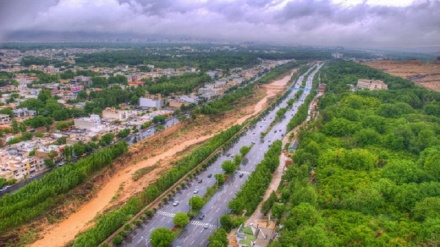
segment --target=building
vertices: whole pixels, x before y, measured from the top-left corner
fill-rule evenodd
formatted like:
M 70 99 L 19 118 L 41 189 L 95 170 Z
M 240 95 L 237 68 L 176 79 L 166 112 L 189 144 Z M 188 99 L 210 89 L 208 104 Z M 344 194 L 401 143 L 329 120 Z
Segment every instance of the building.
M 343 54 L 338 52 L 334 52 L 336 53 L 332 53 L 332 57 L 336 59 L 342 59 L 343 58 Z
M 148 95 L 139 99 L 139 105 L 140 107 L 149 108 L 162 108 L 162 107 L 164 104 L 164 102 L 160 94 L 156 94 L 158 95 Z
M 295 153 L 298 148 L 299 144 L 297 141 L 298 140 L 293 140 L 288 147 L 288 152 L 291 153 Z
M 0 114 L 0 125 L 4 125 L 9 124 L 11 120 L 9 115 L 7 114 Z
M 129 115 L 128 111 L 124 110 L 118 110 L 114 108 L 105 108 L 107 109 L 103 110 L 102 115 L 103 119 L 113 119 L 115 120 L 124 121 L 128 119 Z
M 82 118 L 78 118 L 74 119 L 74 125 L 76 128 L 83 129 L 87 129 L 89 130 L 93 128 L 98 128 L 101 124 L 101 120 L 99 115 L 93 114 L 88 118 L 86 117 Z
M 16 118 L 33 117 L 37 115 L 37 112 L 34 110 L 29 110 L 26 108 L 21 108 L 13 110 L 14 116 Z
M 358 89 L 375 90 L 379 90 L 383 89 L 387 91 L 388 87 L 383 81 L 379 80 L 362 79 L 358 79 L 357 88 Z
M 236 236 L 236 240 L 239 247 L 266 247 L 272 242 L 276 235 L 275 231 L 272 229 L 260 227 L 258 224 L 255 228 L 252 223 L 245 227 L 242 224 L 237 231 Z

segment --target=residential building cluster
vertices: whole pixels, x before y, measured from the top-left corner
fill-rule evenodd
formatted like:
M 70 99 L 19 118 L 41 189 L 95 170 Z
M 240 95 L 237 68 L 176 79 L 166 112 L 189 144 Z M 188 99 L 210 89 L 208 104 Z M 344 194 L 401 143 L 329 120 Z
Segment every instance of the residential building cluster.
M 259 65 L 249 68 L 233 68 L 228 71 L 218 69 L 205 72 L 212 78 L 189 94 L 173 94 L 165 96 L 158 94 L 146 94 L 140 98 L 137 105 L 122 104 L 117 108 L 106 108 L 99 114 L 92 114 L 87 117 L 71 119 L 73 126 L 60 130 L 27 129 L 28 132 L 39 133 L 41 137 L 34 136 L 31 140 L 23 141 L 13 144 L 6 144 L 11 140 L 19 138 L 20 134 L 5 133 L 0 139 L 3 148 L 0 149 L 0 177 L 19 180 L 33 176 L 47 169 L 44 161 L 48 159 L 55 160 L 61 160 L 66 145 L 73 145 L 81 141 L 86 143 L 96 136 L 101 136 L 107 133 L 117 134 L 126 128 L 133 130 L 140 129 L 142 125 L 153 120 L 154 116 L 169 115 L 183 106 L 209 100 L 220 97 L 230 88 L 251 80 L 273 68 L 290 60 L 279 61 L 261 60 Z M 101 90 L 101 88 L 92 88 L 92 78 L 88 76 L 75 76 L 71 79 L 61 79 L 53 82 L 40 84 L 35 82 L 40 79 L 31 71 L 40 71 L 50 75 L 56 75 L 70 69 L 74 73 L 84 70 L 92 71 L 105 78 L 112 76 L 122 75 L 127 78 L 128 85 L 120 85 L 123 89 L 129 87 L 135 87 L 144 85 L 144 79 L 153 79 L 165 76 L 169 77 L 182 75 L 189 72 L 194 73 L 200 72 L 197 68 L 186 66 L 179 68 L 159 68 L 151 64 L 144 65 L 149 68 L 148 72 L 140 71 L 137 66 L 118 65 L 112 68 L 92 66 L 84 67 L 75 65 L 75 53 L 91 53 L 103 51 L 108 49 L 92 49 L 66 48 L 64 49 L 53 49 L 21 51 L 10 49 L 0 49 L 0 71 L 14 73 L 14 76 L 7 85 L 0 86 L 0 109 L 11 108 L 13 117 L 8 114 L 0 114 L 0 128 L 12 129 L 13 120 L 19 123 L 37 116 L 42 113 L 26 108 L 19 108 L 19 104 L 29 99 L 37 99 L 42 89 L 49 89 L 52 96 L 57 96 L 57 102 L 68 108 L 84 108 L 86 102 L 76 101 L 78 93 L 84 90 L 88 93 Z M 20 64 L 21 60 L 27 56 L 40 57 L 52 60 L 56 60 L 71 64 L 67 67 L 57 67 L 50 65 L 34 65 L 24 66 Z M 57 145 L 57 140 L 63 136 L 66 140 L 66 144 Z M 186 51 L 193 49 L 189 47 L 181 47 Z M 234 49 L 229 47 L 217 48 L 218 49 Z

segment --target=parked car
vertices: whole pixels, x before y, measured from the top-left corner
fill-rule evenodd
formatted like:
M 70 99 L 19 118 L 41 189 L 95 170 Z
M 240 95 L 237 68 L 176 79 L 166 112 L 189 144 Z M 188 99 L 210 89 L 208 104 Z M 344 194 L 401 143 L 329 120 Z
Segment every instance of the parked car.
M 203 179 L 199 179 L 198 182 L 198 183 L 202 183 L 203 181 Z
M 244 174 L 242 172 L 239 176 L 240 178 L 243 177 Z
M 211 178 L 212 176 L 212 174 L 210 174 L 209 173 L 208 178 Z

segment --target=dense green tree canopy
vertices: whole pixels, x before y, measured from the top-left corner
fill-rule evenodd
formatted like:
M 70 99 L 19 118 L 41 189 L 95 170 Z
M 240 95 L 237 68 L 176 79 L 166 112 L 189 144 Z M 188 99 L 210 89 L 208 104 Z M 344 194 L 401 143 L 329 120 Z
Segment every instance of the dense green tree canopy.
M 342 61 L 329 63 L 322 71 L 321 78 L 327 82 L 327 93 L 319 102 L 320 116 L 311 124 L 312 128 L 301 132 L 298 137 L 301 144 L 293 159 L 295 164 L 289 167 L 284 177 L 290 183 L 281 190 L 281 200 L 285 202 L 281 223 L 285 226 L 279 238 L 271 246 L 409 246 L 440 245 L 440 217 L 439 213 L 440 197 L 440 121 L 437 110 L 440 94 L 416 87 L 410 82 L 393 77 L 362 65 Z M 345 84 L 355 84 L 358 78 L 370 78 L 381 79 L 389 85 L 390 90 L 349 92 Z M 272 213 L 278 212 L 279 203 L 272 207 Z

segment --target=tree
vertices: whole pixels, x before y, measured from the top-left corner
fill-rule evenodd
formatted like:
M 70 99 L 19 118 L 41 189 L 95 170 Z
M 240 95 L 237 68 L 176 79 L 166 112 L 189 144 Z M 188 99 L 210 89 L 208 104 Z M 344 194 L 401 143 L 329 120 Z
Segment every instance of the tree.
M 225 176 L 222 174 L 215 174 L 214 177 L 216 179 L 218 186 L 220 186 L 224 184 L 225 180 Z
M 127 137 L 130 133 L 130 129 L 126 128 L 124 130 L 120 131 L 117 135 L 119 138 L 123 138 Z
M 71 125 L 72 127 L 72 122 L 61 121 L 56 124 L 56 128 L 59 130 L 63 130 L 69 128 Z
M 218 228 L 209 238 L 209 242 L 210 242 L 209 246 L 220 247 L 227 247 L 229 242 L 227 238 L 227 233 L 224 228 Z
M 240 149 L 240 152 L 243 158 L 250 150 L 250 147 L 246 146 L 242 146 Z
M 235 164 L 233 164 L 235 163 L 229 160 L 227 160 L 223 162 L 221 166 L 222 168 L 225 172 L 225 173 L 229 173 L 229 174 L 233 173 L 236 169 L 237 168 Z
M 80 156 L 84 154 L 86 151 L 86 150 L 85 146 L 83 142 L 78 142 L 73 145 L 73 152 L 76 156 Z
M 198 210 L 202 208 L 203 207 L 205 203 L 204 199 L 199 196 L 196 195 L 196 196 L 191 197 L 189 201 L 189 203 L 190 207 L 194 210 Z
M 440 198 L 438 197 L 429 197 L 424 199 L 420 202 L 417 202 L 413 210 L 415 219 L 422 220 L 422 221 L 427 219 L 440 218 Z
M 155 123 L 161 123 L 161 124 L 165 123 L 165 122 L 167 118 L 167 116 L 165 115 L 160 115 L 162 116 L 157 116 L 153 117 L 153 118 L 152 122 Z
M 110 144 L 113 140 L 114 138 L 114 134 L 110 133 L 106 133 L 108 134 L 103 135 L 100 140 L 99 143 L 102 147 L 103 146 Z
M 226 214 L 220 217 L 220 222 L 222 226 L 225 230 L 226 232 L 230 232 L 233 226 L 231 220 L 232 222 L 230 215 L 228 214 Z
M 51 98 L 51 94 L 50 90 L 46 89 L 42 89 L 44 90 L 41 90 L 38 96 L 38 100 L 43 101 L 41 102 L 46 103 L 47 100 Z
M 54 161 L 50 159 L 46 159 L 45 158 L 44 163 L 48 168 L 53 168 L 55 165 Z
M 82 90 L 78 92 L 77 95 L 77 99 L 79 100 L 83 100 L 83 101 L 88 99 L 88 95 L 86 91 Z
M 182 228 L 186 226 L 189 222 L 189 218 L 187 214 L 185 213 L 180 212 L 176 213 L 173 219 L 173 223 L 178 226 L 182 227 Z
M 12 129 L 12 133 L 15 134 L 19 133 L 20 129 L 19 131 L 19 126 L 17 121 L 14 119 L 13 118 L 11 125 Z
M 153 247 L 167 247 L 173 242 L 174 238 L 175 237 L 173 232 L 170 229 L 162 227 L 158 227 L 160 228 L 157 228 L 152 232 L 150 236 L 151 238 L 151 243 Z
M 133 105 L 138 105 L 139 101 L 139 97 L 137 95 L 133 95 L 130 100 L 130 104 Z

